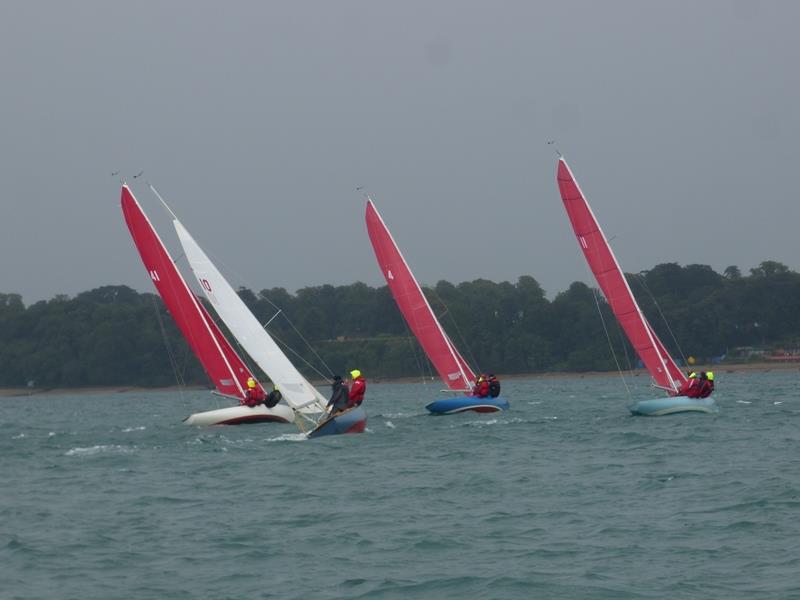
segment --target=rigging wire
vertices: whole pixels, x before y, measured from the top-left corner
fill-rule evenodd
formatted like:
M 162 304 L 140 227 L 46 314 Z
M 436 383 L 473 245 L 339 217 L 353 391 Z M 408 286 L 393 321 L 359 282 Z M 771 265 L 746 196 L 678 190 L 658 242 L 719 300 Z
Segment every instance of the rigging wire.
M 316 373 L 330 383 L 334 374 L 330 367 L 297 328 L 282 309 L 273 302 L 260 290 L 255 296 L 266 301 L 281 314 L 289 325 L 322 365 L 329 373 L 328 377 L 322 373 L 307 361 L 296 351 L 285 342 L 281 341 L 284 346 L 300 359 Z M 245 281 L 244 277 L 234 269 L 228 266 L 225 261 L 219 258 L 213 252 L 207 252 L 214 258 L 214 262 L 221 265 L 235 276 L 241 281 Z M 178 220 L 176 215 L 169 207 L 154 187 L 148 183 L 149 187 L 167 209 L 175 220 Z M 268 332 L 273 338 L 276 336 Z M 183 253 L 180 258 L 183 258 Z
M 463 347 L 465 348 L 470 359 L 477 370 L 477 374 L 482 372 L 475 356 L 460 329 L 457 322 L 450 312 L 449 308 L 438 294 L 434 288 L 429 288 L 437 301 L 445 308 L 445 313 L 441 314 L 443 316 L 447 315 L 450 322 L 453 326 Z
M 596 288 L 592 288 L 594 298 L 598 312 L 600 316 L 605 334 L 621 379 L 626 390 L 627 395 L 631 400 L 632 396 L 621 367 L 617 358 L 617 355 L 613 347 L 612 341 L 604 318 L 598 298 L 598 291 Z
M 684 365 L 688 365 L 685 355 L 664 314 L 659 304 L 654 295 L 647 285 L 644 277 L 641 273 L 637 273 L 635 276 L 650 297 L 657 311 L 680 355 Z

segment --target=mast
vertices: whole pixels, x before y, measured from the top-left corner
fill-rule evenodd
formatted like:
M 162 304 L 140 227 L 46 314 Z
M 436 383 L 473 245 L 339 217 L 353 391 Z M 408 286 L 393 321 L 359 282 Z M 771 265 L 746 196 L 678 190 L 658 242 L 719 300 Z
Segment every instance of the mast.
M 685 377 L 658 338 L 638 305 L 621 268 L 593 212 L 565 160 L 560 157 L 558 165 L 557 178 L 560 194 L 580 247 L 599 285 L 630 342 L 652 376 L 656 386 L 675 394 L 684 381 Z

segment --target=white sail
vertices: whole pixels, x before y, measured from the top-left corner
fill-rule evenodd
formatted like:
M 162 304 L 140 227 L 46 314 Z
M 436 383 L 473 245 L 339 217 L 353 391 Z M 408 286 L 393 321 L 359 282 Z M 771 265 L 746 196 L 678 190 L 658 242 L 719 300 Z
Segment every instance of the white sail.
M 320 392 L 303 377 L 269 335 L 238 295 L 179 221 L 173 214 L 173 223 L 190 265 L 205 295 L 219 316 L 245 350 L 279 388 L 283 396 L 291 407 L 302 412 L 322 412 L 327 402 Z

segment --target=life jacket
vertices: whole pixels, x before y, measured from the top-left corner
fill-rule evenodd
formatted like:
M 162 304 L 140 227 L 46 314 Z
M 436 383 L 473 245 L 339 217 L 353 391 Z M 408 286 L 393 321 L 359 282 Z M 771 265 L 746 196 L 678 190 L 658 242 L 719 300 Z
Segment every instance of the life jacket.
M 473 389 L 473 395 L 480 398 L 487 397 L 489 394 L 489 381 L 484 380 L 479 383 L 477 383 Z
M 366 382 L 363 377 L 359 376 L 353 382 L 349 391 L 349 398 L 348 407 L 360 405 L 363 401 L 366 388 Z
M 700 390 L 700 381 L 695 378 L 689 378 L 679 389 L 677 395 L 680 396 L 686 396 L 690 398 L 695 398 L 699 396 Z
M 257 387 L 252 389 L 248 388 L 245 393 L 245 398 L 239 403 L 245 405 L 249 407 L 253 407 L 259 405 L 264 401 L 265 397 L 263 390 L 259 387 Z
M 490 396 L 494 398 L 499 397 L 501 389 L 500 382 L 495 378 L 489 379 L 489 389 L 488 391 Z

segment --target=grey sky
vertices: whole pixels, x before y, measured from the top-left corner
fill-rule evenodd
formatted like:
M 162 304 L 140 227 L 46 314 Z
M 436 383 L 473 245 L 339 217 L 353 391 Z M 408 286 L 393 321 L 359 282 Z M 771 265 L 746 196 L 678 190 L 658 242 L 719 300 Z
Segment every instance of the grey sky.
M 551 297 L 573 281 L 590 279 L 569 226 L 555 183 L 556 156 L 545 141 L 556 138 L 627 272 L 670 261 L 750 268 L 770 258 L 800 270 L 796 229 L 800 211 L 793 183 L 798 161 L 800 82 L 798 76 L 800 4 L 793 2 L 557 2 L 369 1 L 300 2 L 0 2 L 0 292 L 20 292 L 27 303 L 115 283 L 153 292 L 121 217 L 116 170 L 123 173 L 172 252 L 178 255 L 176 235 L 144 180 L 154 183 L 201 245 L 233 282 L 256 289 L 361 282 L 383 284 L 363 224 L 364 199 L 354 188 L 365 185 L 421 282 L 484 278 L 515 281 L 522 274 L 534 275 Z

